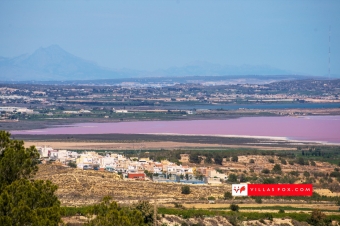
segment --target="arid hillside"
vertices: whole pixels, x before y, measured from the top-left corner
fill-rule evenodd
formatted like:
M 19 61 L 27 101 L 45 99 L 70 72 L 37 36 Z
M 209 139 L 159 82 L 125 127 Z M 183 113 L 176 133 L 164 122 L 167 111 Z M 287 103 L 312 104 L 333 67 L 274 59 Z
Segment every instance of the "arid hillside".
M 149 200 L 153 201 L 156 197 L 158 203 L 176 202 L 187 200 L 197 200 L 211 196 L 218 197 L 223 197 L 224 192 L 231 191 L 231 186 L 229 185 L 213 186 L 203 185 L 194 185 L 190 186 L 192 192 L 188 195 L 181 194 L 181 189 L 182 185 L 173 183 L 155 183 L 147 181 L 132 181 L 122 180 L 119 175 L 113 173 L 97 171 L 83 170 L 64 167 L 57 165 L 40 165 L 39 170 L 35 178 L 37 179 L 50 180 L 59 186 L 59 187 L 56 193 L 60 200 L 63 206 L 76 206 L 87 205 L 97 203 L 105 196 L 108 195 L 112 197 L 117 201 L 121 203 L 131 203 L 140 200 Z

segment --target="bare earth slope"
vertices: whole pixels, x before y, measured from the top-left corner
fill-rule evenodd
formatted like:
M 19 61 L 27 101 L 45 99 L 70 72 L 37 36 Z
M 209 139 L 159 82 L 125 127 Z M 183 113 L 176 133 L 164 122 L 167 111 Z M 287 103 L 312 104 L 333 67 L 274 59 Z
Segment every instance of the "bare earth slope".
M 38 173 L 36 175 L 35 179 L 50 180 L 59 186 L 59 188 L 56 193 L 63 206 L 76 206 L 87 205 L 97 203 L 106 195 L 113 197 L 113 199 L 121 203 L 130 203 L 140 200 L 153 200 L 156 198 L 158 203 L 162 203 L 185 200 L 197 200 L 202 197 L 206 198 L 209 196 L 221 197 L 227 191 L 231 191 L 230 185 L 216 186 L 202 186 L 194 185 L 190 186 L 192 192 L 188 195 L 181 194 L 181 189 L 182 185 L 173 183 L 156 183 L 145 181 L 129 181 L 121 180 L 119 175 L 113 173 L 97 171 L 83 170 L 64 167 L 56 165 L 40 165 Z

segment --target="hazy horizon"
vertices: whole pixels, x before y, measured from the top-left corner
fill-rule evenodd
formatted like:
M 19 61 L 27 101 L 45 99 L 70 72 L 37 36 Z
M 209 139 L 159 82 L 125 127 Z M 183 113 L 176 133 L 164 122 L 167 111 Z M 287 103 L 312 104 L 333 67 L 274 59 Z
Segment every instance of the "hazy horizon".
M 329 26 L 331 26 L 331 75 L 340 75 L 340 65 L 334 63 L 340 62 L 339 28 L 340 14 L 340 1 L 334 1 L 242 1 L 175 1 L 0 1 L 0 28 L 2 32 L 0 39 L 0 56 L 11 58 L 25 53 L 30 54 L 39 48 L 57 44 L 68 52 L 89 61 L 96 62 L 99 66 L 112 69 L 125 69 L 152 71 L 185 66 L 197 62 L 204 62 L 224 66 L 268 66 L 295 74 L 321 76 L 328 76 Z

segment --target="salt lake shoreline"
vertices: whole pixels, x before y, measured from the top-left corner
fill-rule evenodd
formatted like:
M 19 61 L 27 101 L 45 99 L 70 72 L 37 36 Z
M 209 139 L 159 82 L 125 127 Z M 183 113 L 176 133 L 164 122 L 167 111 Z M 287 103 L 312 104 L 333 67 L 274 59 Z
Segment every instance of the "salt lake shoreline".
M 261 136 L 241 135 L 221 135 L 217 134 L 213 135 L 197 134 L 184 134 L 176 133 L 178 134 L 172 133 L 156 133 L 158 134 L 152 133 L 144 133 L 144 135 L 161 135 L 182 136 L 192 136 L 213 137 L 227 137 L 234 138 L 257 139 L 261 139 L 269 141 L 272 141 L 272 143 L 265 143 L 267 142 L 261 143 L 245 143 L 248 144 L 254 144 L 252 145 L 261 144 L 278 144 L 280 143 L 275 143 L 275 141 L 285 142 L 289 142 L 290 145 L 293 145 L 293 143 L 296 145 L 315 144 L 326 145 L 331 145 L 340 146 L 340 143 L 332 143 L 323 141 L 303 140 L 298 140 L 292 139 L 288 137 L 284 137 L 266 136 Z
M 336 141 L 327 141 L 315 139 L 297 139 L 292 136 L 288 137 L 282 136 L 251 135 L 245 133 L 241 135 L 229 133 L 222 134 L 218 133 L 203 133 L 197 132 L 197 133 L 161 132 L 162 131 L 156 132 L 125 132 L 121 133 L 117 132 L 98 132 L 88 133 L 88 136 L 101 134 L 105 135 L 110 134 L 114 135 L 118 134 L 125 135 L 133 134 L 140 135 L 175 136 L 196 137 L 202 137 L 234 138 L 243 138 L 245 139 L 242 144 L 252 144 L 257 145 L 261 144 L 274 145 L 287 143 L 287 145 L 303 145 L 307 144 L 340 146 L 339 137 L 340 133 L 340 129 L 334 129 L 333 124 L 339 124 L 340 116 L 336 115 L 329 115 L 327 116 L 307 116 L 295 118 L 295 120 L 299 118 L 306 120 L 318 120 L 323 119 L 334 120 L 331 125 L 333 127 L 332 138 L 336 137 Z M 174 125 L 179 122 L 185 122 L 181 121 L 140 121 L 118 122 L 103 122 L 97 123 L 93 122 L 79 123 L 64 125 L 51 125 L 50 129 L 66 129 L 66 131 L 58 134 L 67 135 L 71 136 L 77 134 L 73 132 L 69 133 L 69 130 L 76 128 L 82 132 L 85 130 L 93 129 L 100 127 L 104 124 L 116 124 L 120 126 L 124 125 L 131 127 L 131 124 L 142 124 L 149 126 L 148 123 L 156 125 L 158 127 L 157 123 Z M 40 135 L 45 135 L 46 129 L 35 129 L 31 130 L 26 130 L 12 131 L 13 136 L 23 136 L 23 134 L 29 134 L 38 136 Z M 234 118 L 232 119 L 226 119 L 222 120 L 218 119 L 202 120 L 186 120 L 185 123 L 192 122 L 196 123 L 209 122 L 222 122 L 239 120 L 241 118 Z M 256 117 L 259 119 L 273 119 L 274 117 Z M 292 118 L 293 117 L 277 117 L 279 120 Z M 242 117 L 246 119 L 255 119 L 252 117 Z M 51 135 L 52 137 L 53 133 L 46 133 Z M 254 141 L 256 140 L 264 140 L 262 141 Z M 135 127 L 134 129 L 139 129 Z

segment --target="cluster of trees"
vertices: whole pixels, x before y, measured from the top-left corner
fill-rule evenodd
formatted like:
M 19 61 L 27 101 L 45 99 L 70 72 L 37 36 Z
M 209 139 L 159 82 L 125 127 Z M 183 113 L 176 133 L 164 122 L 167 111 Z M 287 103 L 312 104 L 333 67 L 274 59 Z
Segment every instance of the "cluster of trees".
M 206 162 L 204 163 L 210 164 L 214 163 L 222 166 L 223 158 L 230 158 L 227 156 L 222 156 L 219 151 L 214 153 L 208 153 L 204 154 L 196 153 L 191 153 L 189 157 L 190 158 L 190 162 L 193 163 L 200 164 L 203 159 Z M 236 162 L 238 162 L 238 156 L 234 155 L 231 157 L 231 161 Z
M 63 224 L 61 218 L 66 210 L 60 207 L 60 202 L 55 194 L 58 187 L 50 181 L 36 180 L 32 179 L 38 170 L 39 154 L 35 147 L 25 148 L 23 141 L 14 140 L 10 139 L 10 134 L 4 131 L 0 131 L 0 226 L 13 225 L 19 225 L 23 226 L 30 225 L 48 226 L 51 225 L 55 226 Z M 101 203 L 92 207 L 87 213 L 89 220 L 88 225 L 132 225 L 136 226 L 141 225 L 152 225 L 154 220 L 152 207 L 147 201 L 141 201 L 135 204 L 131 207 L 121 207 L 109 197 L 104 197 Z
M 123 207 L 119 205 L 108 196 L 105 196 L 100 204 L 94 206 L 88 214 L 89 220 L 88 225 L 97 226 L 135 226 L 152 225 L 154 221 L 153 212 L 153 208 L 148 202 L 144 201 L 140 201 L 136 204 L 131 207 Z
M 0 131 L 0 225 L 57 225 L 61 223 L 61 217 L 62 211 L 59 200 L 54 194 L 58 187 L 49 181 L 36 180 L 32 180 L 32 178 L 39 168 L 37 167 L 39 154 L 33 146 L 25 149 L 23 141 L 14 140 L 10 139 L 10 134 L 4 131 Z

